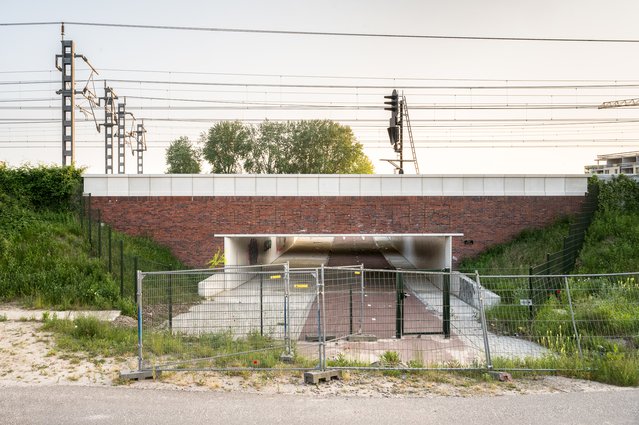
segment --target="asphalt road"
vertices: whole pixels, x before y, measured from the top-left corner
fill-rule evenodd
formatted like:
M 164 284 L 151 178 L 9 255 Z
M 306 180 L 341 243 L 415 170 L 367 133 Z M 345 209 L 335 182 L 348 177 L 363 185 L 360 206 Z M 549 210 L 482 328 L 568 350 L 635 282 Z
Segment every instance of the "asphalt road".
M 467 398 L 406 398 L 400 399 L 380 398 L 316 398 L 299 396 L 239 394 L 161 390 L 149 390 L 121 387 L 50 386 L 46 387 L 20 387 L 0 388 L 0 423 L 5 424 L 271 424 L 373 424 L 509 424 L 578 425 L 627 424 L 639 424 L 639 389 L 606 392 L 564 393 Z

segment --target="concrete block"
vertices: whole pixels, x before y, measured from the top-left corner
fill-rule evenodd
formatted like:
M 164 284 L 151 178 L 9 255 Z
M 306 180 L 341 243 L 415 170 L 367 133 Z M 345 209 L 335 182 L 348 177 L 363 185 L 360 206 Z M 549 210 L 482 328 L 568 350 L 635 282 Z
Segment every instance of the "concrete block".
M 360 180 L 359 176 L 340 176 L 339 181 L 339 186 L 340 196 L 360 196 Z
M 150 180 L 150 196 L 171 196 L 171 177 L 155 177 Z
M 422 188 L 422 192 L 423 196 L 443 196 L 443 177 L 433 177 L 427 176 L 423 177 Z
M 175 175 L 171 177 L 171 196 L 192 196 L 193 193 L 192 188 L 192 178 L 189 176 L 177 176 Z
M 418 176 L 404 176 L 401 181 L 402 186 L 401 191 L 401 196 L 422 196 L 422 178 Z
M 214 181 L 214 196 L 235 196 L 235 177 L 229 177 L 216 175 Z
M 235 196 L 255 196 L 256 192 L 256 178 L 252 176 L 237 176 L 235 179 Z
M 278 176 L 276 183 L 277 196 L 298 196 L 298 180 L 297 176 Z
M 340 192 L 339 181 L 339 177 L 322 177 L 319 181 L 319 196 L 339 196 Z
M 267 177 L 261 176 L 256 178 L 256 191 L 255 196 L 277 196 L 277 177 Z
M 325 371 L 309 371 L 304 373 L 304 382 L 307 384 L 317 384 L 321 381 L 327 382 L 333 379 L 341 379 L 342 375 L 341 370 L 329 370 Z
M 120 378 L 127 380 L 133 380 L 137 379 L 139 381 L 147 379 L 155 379 L 161 377 L 161 371 L 147 370 L 142 370 L 140 371 L 135 371 L 120 373 Z
M 360 190 L 362 196 L 381 196 L 381 178 L 377 177 L 373 177 L 363 176 L 360 180 Z
M 120 176 L 116 177 L 112 177 L 108 178 L 108 196 L 129 196 L 129 181 L 128 177 L 124 176 Z
M 298 196 L 315 196 L 319 195 L 319 178 L 316 176 L 298 176 Z
M 447 177 L 443 179 L 443 196 L 460 196 L 464 194 L 464 179 L 461 177 Z
M 347 340 L 350 342 L 375 342 L 379 339 L 374 335 L 370 334 L 354 334 L 356 335 L 352 335 L 348 336 Z
M 132 196 L 150 196 L 150 178 L 145 176 L 141 176 L 139 177 L 133 177 L 129 178 L 129 194 Z
M 193 196 L 214 196 L 214 178 L 211 176 L 201 176 L 193 176 Z
M 398 196 L 401 192 L 401 181 L 402 177 L 398 176 L 383 176 L 381 180 L 382 186 L 382 194 L 385 196 Z
M 290 353 L 282 353 L 280 356 L 280 361 L 284 362 L 285 363 L 293 363 L 294 361 L 294 355 Z
M 494 379 L 499 381 L 502 382 L 512 382 L 512 377 L 510 373 L 504 372 L 492 371 L 488 371 L 489 375 Z
M 108 182 L 109 178 L 106 177 L 90 176 L 90 178 L 85 178 L 84 183 L 84 193 L 90 193 L 94 196 L 108 196 Z

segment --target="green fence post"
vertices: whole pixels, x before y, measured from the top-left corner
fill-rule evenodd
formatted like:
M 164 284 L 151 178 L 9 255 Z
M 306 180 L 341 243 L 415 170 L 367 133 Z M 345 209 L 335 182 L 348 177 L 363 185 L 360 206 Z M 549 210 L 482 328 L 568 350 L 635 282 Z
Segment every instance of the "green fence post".
M 124 253 L 123 240 L 120 240 L 119 246 L 120 248 L 120 293 L 121 297 L 124 297 Z
M 534 301 L 533 294 L 534 296 L 533 289 L 533 266 L 529 267 L 529 296 L 530 300 L 529 309 L 529 319 L 531 324 L 534 318 Z
M 396 275 L 396 339 L 401 339 L 403 331 L 403 301 L 404 297 L 403 288 L 403 280 L 401 272 L 397 272 Z
M 101 211 L 99 208 L 98 211 L 98 258 L 101 259 L 102 249 L 102 232 Z
M 450 269 L 444 269 L 443 292 L 443 332 L 446 339 L 450 338 Z
M 110 226 L 108 228 L 108 269 L 109 273 L 112 273 L 112 230 Z
M 88 216 L 88 236 L 90 248 L 90 252 L 92 253 L 93 246 L 92 241 L 92 217 L 91 198 L 91 194 L 89 194 Z
M 85 197 L 83 194 L 81 197 L 81 202 L 80 216 L 80 220 L 82 235 L 84 235 L 84 227 L 85 213 L 86 205 L 85 201 Z

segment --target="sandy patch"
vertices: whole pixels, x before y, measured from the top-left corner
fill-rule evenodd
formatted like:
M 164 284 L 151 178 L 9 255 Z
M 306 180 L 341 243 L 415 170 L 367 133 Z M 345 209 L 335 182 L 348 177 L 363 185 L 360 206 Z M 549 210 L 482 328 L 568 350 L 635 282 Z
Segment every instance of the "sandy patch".
M 135 369 L 137 362 L 135 357 L 118 357 L 94 358 L 82 353 L 64 352 L 56 348 L 52 333 L 40 330 L 42 324 L 37 322 L 0 320 L 0 387 L 23 385 L 53 385 L 57 384 L 91 386 L 124 385 L 135 388 L 198 391 L 241 392 L 268 394 L 292 394 L 310 396 L 371 397 L 397 397 L 484 396 L 562 392 L 611 391 L 621 388 L 594 382 L 551 376 L 521 379 L 506 383 L 489 380 L 485 382 L 453 374 L 432 372 L 423 375 L 404 373 L 393 376 L 383 376 L 368 372 L 345 372 L 343 380 L 315 385 L 304 385 L 302 372 L 283 372 L 237 373 L 233 375 L 214 372 L 176 372 L 164 373 L 158 381 L 130 381 L 124 382 L 119 379 L 119 372 Z

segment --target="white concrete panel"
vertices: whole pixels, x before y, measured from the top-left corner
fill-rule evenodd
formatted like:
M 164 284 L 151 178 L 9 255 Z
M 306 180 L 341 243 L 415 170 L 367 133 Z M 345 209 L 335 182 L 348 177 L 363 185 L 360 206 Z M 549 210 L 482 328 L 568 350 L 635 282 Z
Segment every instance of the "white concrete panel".
M 171 196 L 171 185 L 172 187 L 171 181 L 171 177 L 167 176 L 165 177 L 157 176 L 153 176 L 150 180 L 150 196 Z
M 83 191 L 88 194 L 90 193 L 94 196 L 108 196 L 108 182 L 109 178 L 105 177 L 84 177 L 84 186 Z
M 129 177 L 129 192 L 130 196 L 150 196 L 150 177 L 144 176 L 138 177 Z
M 256 196 L 256 180 L 255 176 L 235 176 L 235 196 Z
M 578 177 L 574 178 L 575 177 L 565 177 L 565 187 L 564 189 L 565 195 L 584 195 L 587 191 L 587 178 Z
M 278 197 L 279 196 L 298 196 L 298 182 L 299 180 L 297 176 L 277 176 L 276 187 Z
M 371 177 L 365 176 L 360 179 L 360 192 L 362 196 L 382 196 L 381 185 L 381 177 Z
M 360 196 L 360 178 L 357 176 L 340 176 L 339 181 L 339 188 L 340 196 Z
M 263 176 L 265 177 L 260 176 L 259 178 L 256 178 L 256 196 L 277 196 L 277 177 L 269 176 Z
M 214 180 L 211 176 L 207 176 L 193 175 L 193 196 L 214 196 Z
M 127 176 L 119 176 L 116 178 L 109 178 L 108 183 L 108 196 L 130 196 L 129 191 L 129 185 L 128 180 L 129 180 Z
M 318 186 L 319 188 L 319 196 L 339 196 L 340 194 L 339 181 L 339 177 L 330 177 L 326 176 L 328 177 L 323 177 L 319 178 Z
M 505 195 L 524 196 L 525 190 L 525 181 L 524 177 L 505 177 Z
M 298 192 L 299 196 L 315 196 L 319 195 L 319 178 L 316 176 L 300 176 L 298 179 Z
M 483 182 L 484 188 L 483 187 L 484 196 L 503 196 L 505 192 L 505 179 L 501 177 L 485 177 Z
M 335 175 L 149 175 L 142 176 L 134 175 L 84 176 L 84 191 L 95 196 L 296 196 L 545 196 L 581 196 L 587 191 L 587 176 L 575 175 L 526 176 L 522 175 L 510 175 L 506 176 L 492 175 L 483 176 L 463 175 L 418 176 L 412 175 L 341 176 Z
M 422 184 L 423 178 L 416 176 L 406 176 L 401 179 L 401 195 L 406 196 L 422 196 Z
M 484 195 L 484 179 L 480 176 L 476 177 L 463 177 L 463 191 L 465 196 L 480 196 Z
M 444 177 L 443 180 L 443 187 L 442 185 L 443 192 L 443 196 L 459 196 L 463 195 L 464 186 L 463 177 Z
M 173 175 L 171 178 L 171 194 L 174 196 L 192 196 L 193 193 L 192 188 L 192 177 L 188 175 Z
M 443 196 L 443 177 L 426 177 L 423 179 L 422 192 L 423 196 Z
M 236 192 L 235 191 L 235 177 L 229 176 L 230 177 L 216 175 L 214 183 L 214 196 L 234 196 Z
M 545 193 L 545 179 L 542 177 L 525 177 L 525 193 L 527 196 L 544 195 Z
M 397 176 L 384 176 L 381 181 L 382 185 L 382 196 L 401 196 L 401 177 Z
M 564 193 L 565 183 L 565 178 L 557 178 L 547 177 L 544 179 L 545 189 L 545 195 L 561 195 Z

